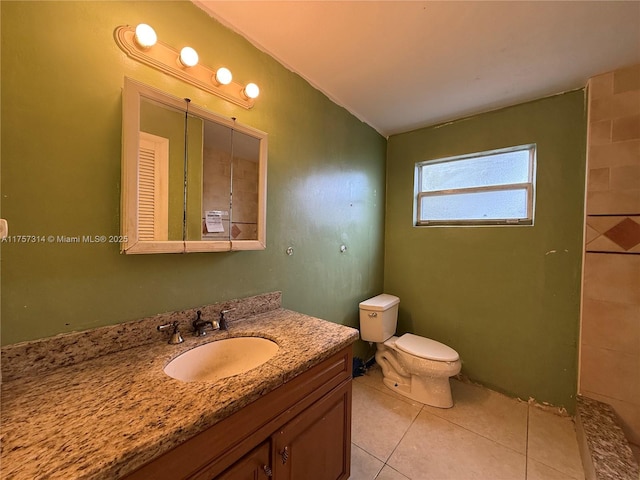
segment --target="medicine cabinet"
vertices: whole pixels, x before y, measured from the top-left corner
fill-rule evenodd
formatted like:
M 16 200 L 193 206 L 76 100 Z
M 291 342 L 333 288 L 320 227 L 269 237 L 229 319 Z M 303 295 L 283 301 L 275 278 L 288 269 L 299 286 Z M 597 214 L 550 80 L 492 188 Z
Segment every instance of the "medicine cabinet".
M 194 105 L 187 99 L 181 99 L 126 78 L 123 93 L 123 139 L 121 217 L 122 252 L 128 254 L 212 252 L 239 250 L 260 250 L 266 248 L 266 196 L 267 134 Z

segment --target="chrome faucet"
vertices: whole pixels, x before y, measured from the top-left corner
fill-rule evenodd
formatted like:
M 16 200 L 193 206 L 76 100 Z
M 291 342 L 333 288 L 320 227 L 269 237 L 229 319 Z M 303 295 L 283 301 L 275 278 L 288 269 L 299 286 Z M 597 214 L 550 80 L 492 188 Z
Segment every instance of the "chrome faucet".
M 178 326 L 178 321 L 173 321 L 175 322 L 165 324 L 163 325 L 159 325 L 157 328 L 158 331 L 163 331 L 173 327 L 173 331 L 168 342 L 170 344 L 178 344 L 183 342 L 183 339 L 179 331 Z
M 199 310 L 195 313 L 197 313 L 197 318 L 193 320 L 192 324 L 193 326 L 195 336 L 205 336 L 206 334 L 205 327 L 206 329 L 207 325 L 211 326 L 212 330 L 220 329 L 218 322 L 213 323 L 212 321 L 206 321 L 201 319 L 201 313 L 203 313 Z

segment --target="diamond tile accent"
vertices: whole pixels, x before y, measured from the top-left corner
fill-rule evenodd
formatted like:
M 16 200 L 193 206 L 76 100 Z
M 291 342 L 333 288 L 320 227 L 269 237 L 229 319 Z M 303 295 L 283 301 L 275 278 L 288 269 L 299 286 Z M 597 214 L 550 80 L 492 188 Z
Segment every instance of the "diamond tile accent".
M 605 232 L 604 235 L 622 248 L 627 251 L 640 244 L 640 225 L 630 218 L 627 217 L 616 225 Z
M 242 231 L 235 223 L 232 227 L 231 232 L 233 238 L 237 238 L 242 232 Z
M 619 223 L 627 217 L 626 215 L 616 216 L 599 216 L 587 215 L 587 225 L 597 231 L 600 236 L 605 232 L 613 227 Z
M 603 253 L 640 254 L 640 215 L 636 214 L 630 215 L 587 215 L 586 220 L 585 239 L 586 252 Z

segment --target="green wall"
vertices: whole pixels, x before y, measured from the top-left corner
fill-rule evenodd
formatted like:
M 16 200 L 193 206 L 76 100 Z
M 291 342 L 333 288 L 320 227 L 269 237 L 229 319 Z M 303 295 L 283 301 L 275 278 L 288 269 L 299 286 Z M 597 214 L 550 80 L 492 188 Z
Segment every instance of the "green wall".
M 586 117 L 584 91 L 580 90 L 460 120 L 391 137 L 388 141 L 384 292 L 400 296 L 399 332 L 409 331 L 441 341 L 457 350 L 463 362 L 463 374 L 496 390 L 528 400 L 529 396 L 573 411 L 576 391 L 585 172 Z M 537 143 L 537 182 L 534 226 L 424 227 L 412 227 L 414 164 L 421 161 L 530 143 Z
M 382 291 L 386 140 L 277 62 L 207 16 L 190 2 L 4 2 L 0 4 L 2 52 L 1 116 L 1 215 L 8 220 L 11 235 L 51 236 L 118 235 L 120 220 L 121 92 L 125 75 L 191 102 L 269 133 L 267 247 L 265 251 L 197 254 L 120 255 L 118 243 L 1 243 L 1 333 L 2 345 L 128 321 L 149 315 L 281 289 L 284 307 L 357 327 L 358 302 Z M 179 49 L 187 43 L 198 50 L 203 65 L 228 65 L 237 81 L 255 81 L 262 93 L 251 111 L 212 96 L 128 58 L 114 43 L 114 30 L 118 25 L 143 23 L 152 24 L 162 41 Z M 288 246 L 295 248 L 292 257 L 284 254 Z M 339 253 L 342 243 L 348 247 L 347 253 Z

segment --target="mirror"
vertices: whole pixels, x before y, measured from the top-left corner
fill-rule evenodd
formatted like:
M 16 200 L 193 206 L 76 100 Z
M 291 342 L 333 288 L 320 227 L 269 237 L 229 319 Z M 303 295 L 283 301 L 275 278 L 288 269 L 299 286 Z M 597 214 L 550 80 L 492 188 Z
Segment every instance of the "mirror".
M 125 253 L 174 253 L 264 249 L 266 233 L 266 191 L 267 137 L 265 133 L 223 117 L 191 104 L 187 99 L 180 99 L 126 78 L 123 95 L 123 129 L 121 251 Z

